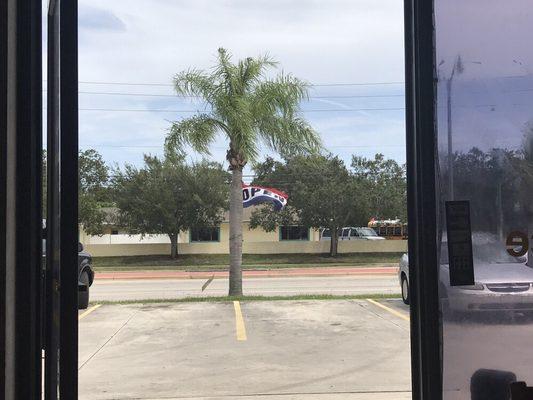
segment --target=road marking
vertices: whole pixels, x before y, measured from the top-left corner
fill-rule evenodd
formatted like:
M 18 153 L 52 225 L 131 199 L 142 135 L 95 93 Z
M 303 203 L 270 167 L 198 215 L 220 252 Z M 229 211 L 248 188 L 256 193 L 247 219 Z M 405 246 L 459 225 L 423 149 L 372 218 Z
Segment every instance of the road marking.
M 78 320 L 80 320 L 82 319 L 94 311 L 102 305 L 100 304 L 96 304 L 88 309 L 80 315 L 79 314 Z
M 237 340 L 240 341 L 246 341 L 247 339 L 246 330 L 239 301 L 233 301 L 235 313 L 236 323 L 236 332 Z
M 372 299 L 366 299 L 368 302 L 381 308 L 398 317 L 406 321 L 410 321 L 410 317 L 409 316 L 395 310 L 394 309 L 384 305 L 383 304 Z

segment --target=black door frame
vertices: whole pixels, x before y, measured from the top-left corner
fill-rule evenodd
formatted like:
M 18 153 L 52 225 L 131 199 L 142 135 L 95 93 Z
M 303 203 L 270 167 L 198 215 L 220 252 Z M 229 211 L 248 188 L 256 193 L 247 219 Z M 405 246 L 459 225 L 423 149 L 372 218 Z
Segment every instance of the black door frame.
M 44 338 L 45 360 L 45 400 L 54 400 L 58 397 L 72 399 L 77 398 L 78 390 L 77 368 L 78 364 L 78 276 L 77 261 L 78 223 L 78 134 L 77 9 L 77 0 L 53 0 L 48 3 L 48 18 L 47 135 L 47 188 L 47 249 L 45 283 L 45 323 Z
M 61 126 L 60 133 L 61 143 L 60 148 L 61 158 L 60 165 L 61 181 L 60 216 L 61 220 L 60 235 L 61 250 L 60 255 L 61 296 L 60 305 L 61 310 L 60 327 L 60 399 L 78 399 L 78 240 L 78 138 L 79 134 L 78 117 L 78 0 L 60 0 L 60 122 Z
M 38 399 L 41 393 L 41 264 L 42 260 L 41 243 L 41 159 L 42 137 L 42 53 L 41 30 L 41 2 L 29 0 L 7 0 L 0 3 L 0 204 L 2 208 L 0 212 L 0 305 L 2 309 L 0 313 L 0 349 L 0 399 Z
M 76 399 L 78 394 L 78 197 L 78 5 L 76 0 L 53 0 L 48 3 L 48 77 L 47 81 L 48 95 L 47 164 L 48 168 L 47 221 L 46 295 L 45 364 L 45 400 L 54 400 L 58 397 L 68 399 Z
M 0 306 L 0 399 L 41 399 L 42 385 L 42 321 L 43 278 L 42 259 L 42 112 L 42 6 L 39 0 L 4 0 L 0 4 Z M 65 0 L 61 6 L 63 21 L 60 31 L 63 37 L 60 50 L 63 55 L 60 66 L 62 70 L 60 122 L 63 128 L 60 134 L 61 207 L 60 212 L 61 220 L 59 234 L 62 244 L 60 251 L 61 284 L 59 288 L 61 295 L 61 338 L 59 344 L 61 381 L 60 394 L 63 399 L 77 399 L 77 266 L 77 188 L 78 182 L 77 159 L 78 150 L 77 55 L 77 0 Z
M 34 398 L 40 392 L 41 378 L 39 335 L 40 327 L 39 308 L 40 296 L 30 294 L 39 292 L 38 273 L 41 260 L 40 168 L 41 150 L 41 3 L 30 0 L 8 0 L 0 3 L 0 207 L 0 257 L 0 306 L 10 313 L 0 313 L 0 374 L 0 398 L 16 392 L 17 398 Z M 405 10 L 406 111 L 409 221 L 409 246 L 411 294 L 411 334 L 413 399 L 438 400 L 442 398 L 442 386 L 437 258 L 437 200 L 435 182 L 435 154 L 436 142 L 435 111 L 434 12 L 432 0 L 404 0 Z M 60 354 L 61 394 L 63 398 L 77 399 L 77 274 L 72 266 L 77 264 L 77 191 L 78 117 L 77 0 L 64 0 L 60 2 L 61 22 L 61 46 L 60 120 L 62 128 L 60 136 L 61 172 L 61 212 L 60 237 L 61 247 Z M 9 202 L 15 198 L 17 210 L 11 223 L 7 223 Z M 16 76 L 7 67 L 14 57 L 17 65 Z M 11 155 L 9 145 L 16 138 L 15 153 Z M 12 353 L 6 352 L 8 341 L 15 344 Z M 14 98 L 18 114 L 9 107 Z M 12 284 L 16 303 L 7 289 Z M 9 20 L 9 15 L 16 15 L 16 20 Z M 15 129 L 8 130 L 8 120 Z
M 438 293 L 437 220 L 436 155 L 437 150 L 436 119 L 436 94 L 434 8 L 433 0 L 404 0 L 405 10 L 405 46 L 407 155 L 409 248 L 411 316 L 411 350 L 413 399 L 430 400 L 442 400 L 441 322 Z

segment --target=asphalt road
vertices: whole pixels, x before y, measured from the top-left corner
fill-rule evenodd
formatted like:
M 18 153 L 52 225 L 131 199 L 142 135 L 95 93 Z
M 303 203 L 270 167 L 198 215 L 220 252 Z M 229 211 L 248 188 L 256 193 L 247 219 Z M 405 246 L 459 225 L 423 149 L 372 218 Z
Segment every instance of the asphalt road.
M 265 296 L 282 295 L 286 296 L 304 294 L 358 295 L 363 294 L 399 294 L 400 288 L 395 275 L 367 275 L 363 276 L 305 277 L 255 278 L 244 279 L 243 286 L 245 295 L 261 295 Z M 125 300 L 170 299 L 199 296 L 222 296 L 227 295 L 228 285 L 228 279 L 214 279 L 203 292 L 202 287 L 207 280 L 193 279 L 136 279 L 134 280 L 96 280 L 91 289 L 90 296 L 91 302 L 106 300 L 114 301 Z

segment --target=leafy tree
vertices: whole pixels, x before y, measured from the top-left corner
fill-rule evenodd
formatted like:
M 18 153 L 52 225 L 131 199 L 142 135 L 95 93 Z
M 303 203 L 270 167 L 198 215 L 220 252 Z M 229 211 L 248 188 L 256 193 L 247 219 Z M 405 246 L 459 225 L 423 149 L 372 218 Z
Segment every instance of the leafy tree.
M 533 181 L 533 120 L 526 122 L 523 128 L 523 144 L 520 158 L 521 162 L 515 162 L 513 163 L 520 176 L 521 183 L 519 193 L 520 191 L 520 199 L 529 221 L 533 221 L 533 196 L 531 192 Z M 531 227 L 527 227 L 532 231 Z
M 275 229 L 278 225 L 287 224 L 296 224 L 316 229 L 327 228 L 332 232 L 330 248 L 330 256 L 336 256 L 338 252 L 338 233 L 342 227 L 353 225 L 357 226 L 364 225 L 368 222 L 368 209 L 367 194 L 358 181 L 354 178 L 341 159 L 331 156 L 314 155 L 290 157 L 285 164 L 269 159 L 255 168 L 257 178 L 253 183 L 279 188 L 287 192 L 289 196 L 288 204 L 284 212 L 277 213 L 267 206 L 253 212 L 250 225 L 254 227 L 260 226 L 267 231 Z
M 376 154 L 373 160 L 358 156 L 353 156 L 351 165 L 353 174 L 366 189 L 366 193 L 370 208 L 371 216 L 380 219 L 400 218 L 403 222 L 407 220 L 407 198 L 406 175 L 405 165 L 400 165 L 397 161 L 390 159 L 385 159 L 384 154 Z
M 84 151 L 80 151 L 78 156 L 79 168 L 79 201 L 78 205 L 79 222 L 87 233 L 93 235 L 102 234 L 103 229 L 103 225 L 106 216 L 102 208 L 110 205 L 110 194 L 108 185 L 109 177 L 109 170 L 102 157 L 95 149 L 89 149 Z M 43 218 L 46 218 L 47 190 L 47 155 L 46 150 L 43 150 L 42 157 L 42 190 Z
M 273 206 L 267 205 L 256 207 L 252 213 L 250 223 L 250 227 L 253 229 L 260 227 L 267 232 L 274 232 L 279 226 L 300 225 L 298 211 L 293 204 L 293 200 L 292 196 L 296 179 L 286 164 L 275 160 L 271 157 L 267 157 L 264 162 L 258 163 L 254 165 L 255 178 L 252 184 L 257 185 L 275 188 L 289 194 L 289 199 L 288 204 L 282 209 L 278 211 L 274 210 Z
M 171 151 L 183 151 L 183 146 L 188 145 L 198 152 L 209 153 L 209 147 L 214 141 L 219 133 L 224 135 L 228 143 L 227 159 L 232 176 L 230 194 L 230 272 L 229 295 L 242 295 L 242 173 L 246 164 L 257 160 L 260 145 L 264 144 L 271 149 L 285 155 L 317 152 L 321 147 L 320 137 L 300 115 L 299 110 L 300 102 L 308 97 L 308 87 L 306 83 L 292 76 L 281 73 L 272 79 L 265 76 L 269 69 L 276 67 L 277 63 L 267 56 L 243 59 L 233 64 L 230 53 L 221 48 L 218 52 L 218 62 L 214 69 L 208 72 L 192 69 L 177 74 L 174 81 L 177 93 L 181 95 L 198 96 L 207 103 L 207 111 L 174 123 L 167 138 L 167 149 Z
M 109 170 L 102 157 L 95 149 L 89 149 L 88 150 L 80 151 L 78 160 L 79 166 L 79 221 L 83 228 L 88 234 L 95 235 L 102 234 L 106 216 L 103 208 L 110 205 L 110 196 L 108 184 L 109 178 Z
M 145 166 L 139 169 L 127 163 L 123 171 L 117 170 L 113 181 L 115 202 L 120 211 L 117 223 L 129 228 L 130 232 L 143 235 L 156 234 L 167 234 L 171 242 L 171 258 L 178 258 L 178 236 L 180 232 L 196 227 L 214 226 L 219 224 L 227 207 L 227 198 L 229 175 L 220 164 L 203 162 L 188 166 L 181 157 L 167 157 L 163 159 L 144 155 Z
M 521 169 L 527 165 L 526 157 L 518 151 L 496 148 L 485 151 L 473 146 L 468 152 L 457 152 L 453 154 L 455 199 L 469 199 L 471 206 L 472 229 L 476 231 L 493 232 L 503 237 L 506 229 L 521 229 L 524 221 L 522 213 L 527 202 L 522 200 L 520 193 L 520 187 L 528 187 L 521 184 L 527 176 L 527 172 Z M 441 198 L 448 199 L 448 168 L 442 170 L 441 182 L 443 182 Z M 519 205 L 522 211 L 516 212 Z

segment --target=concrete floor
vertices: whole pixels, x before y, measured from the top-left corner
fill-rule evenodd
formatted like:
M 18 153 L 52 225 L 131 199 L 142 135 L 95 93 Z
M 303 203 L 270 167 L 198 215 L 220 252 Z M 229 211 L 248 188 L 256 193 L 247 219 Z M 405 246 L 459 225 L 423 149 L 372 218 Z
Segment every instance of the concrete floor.
M 247 278 L 243 281 L 245 294 L 270 296 L 275 295 L 321 294 L 346 295 L 369 294 L 400 294 L 400 286 L 396 275 L 368 275 L 364 276 L 303 277 L 263 278 Z M 129 300 L 166 299 L 199 296 L 226 296 L 228 289 L 228 279 L 214 279 L 203 293 L 201 289 L 206 280 L 194 279 L 138 279 L 136 280 L 96 280 L 91 288 L 90 296 L 91 301 L 114 300 Z
M 467 314 L 452 321 L 445 320 L 443 330 L 444 375 L 443 373 L 444 400 L 471 400 L 470 379 L 475 372 L 482 369 L 497 371 L 506 371 L 514 373 L 519 381 L 526 381 L 531 387 L 533 380 L 532 355 L 533 335 L 533 317 L 511 312 L 495 313 Z
M 396 301 L 382 301 L 386 305 L 398 311 L 398 315 L 364 300 L 345 300 L 341 301 L 303 301 L 241 302 L 243 326 L 236 326 L 237 313 L 233 303 L 179 303 L 152 305 L 104 305 L 80 319 L 80 399 L 197 399 L 342 400 L 397 400 L 410 399 L 410 371 L 409 326 L 406 309 Z M 243 327 L 246 332 L 246 340 L 238 340 L 238 335 Z

